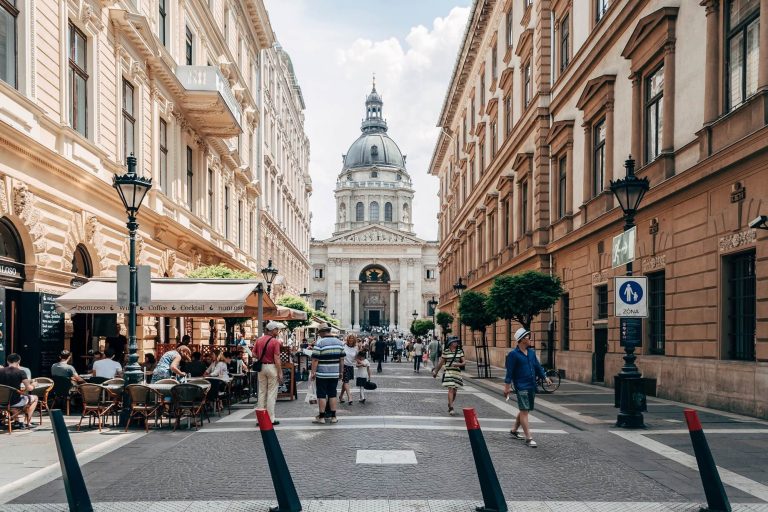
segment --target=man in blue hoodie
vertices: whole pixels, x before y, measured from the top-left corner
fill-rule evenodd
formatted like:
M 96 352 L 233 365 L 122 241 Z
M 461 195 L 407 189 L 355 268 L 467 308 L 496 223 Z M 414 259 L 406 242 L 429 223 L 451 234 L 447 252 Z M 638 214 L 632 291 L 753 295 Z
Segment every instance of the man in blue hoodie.
M 514 426 L 510 433 L 514 439 L 525 439 L 527 446 L 534 448 L 538 445 L 532 438 L 529 428 L 529 411 L 534 410 L 534 402 L 537 384 L 537 376 L 550 383 L 530 344 L 530 332 L 523 328 L 516 330 L 515 337 L 518 346 L 507 354 L 505 365 L 506 370 L 504 394 L 508 400 L 511 390 L 511 383 L 513 383 L 516 391 L 519 412 L 516 418 Z M 525 437 L 521 436 L 517 430 L 522 427 Z

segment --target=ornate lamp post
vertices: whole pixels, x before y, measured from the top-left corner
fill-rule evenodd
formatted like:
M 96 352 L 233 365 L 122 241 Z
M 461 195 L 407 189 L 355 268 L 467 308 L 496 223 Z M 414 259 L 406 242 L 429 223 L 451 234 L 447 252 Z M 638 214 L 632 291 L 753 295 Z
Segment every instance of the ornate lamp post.
M 305 287 L 303 293 L 299 294 L 302 299 L 306 301 L 305 302 L 308 300 L 311 295 L 312 294 L 308 293 L 306 288 Z
M 436 297 L 432 296 L 431 300 L 428 301 L 428 307 L 431 311 L 432 315 L 433 329 L 433 337 L 437 338 L 436 337 L 436 308 L 438 304 L 438 301 L 434 298 Z
M 634 343 L 625 343 L 625 364 L 616 378 L 616 385 L 620 385 L 619 410 L 616 427 L 639 428 L 645 427 L 641 407 L 633 397 L 635 391 L 641 387 L 641 374 L 635 363 L 636 358 L 634 354 L 635 348 Z M 647 177 L 637 178 L 634 173 L 635 161 L 630 157 L 625 161 L 626 177 L 615 181 L 612 180 L 610 186 L 623 211 L 625 224 L 623 231 L 627 231 L 635 227 L 635 217 L 645 193 L 649 190 L 650 185 Z M 633 270 L 633 265 L 631 260 L 626 266 L 626 274 L 631 277 Z
M 412 326 L 414 325 L 416 320 L 417 320 L 418 316 L 418 314 L 417 310 L 414 310 L 411 316 L 413 317 Z
M 271 286 L 275 279 L 278 274 L 278 269 L 272 266 L 272 260 L 269 258 L 267 267 L 261 269 L 261 272 L 265 281 L 267 285 L 267 295 L 271 295 Z
M 136 233 L 138 228 L 137 215 L 143 200 L 152 185 L 152 178 L 145 178 L 137 175 L 136 171 L 137 159 L 131 154 L 127 159 L 127 165 L 128 171 L 125 175 L 113 177 L 113 186 L 117 191 L 124 206 L 128 217 L 127 227 L 129 231 L 129 274 L 130 278 L 129 293 L 128 342 L 129 354 L 128 363 L 125 369 L 124 378 L 126 386 L 130 384 L 136 384 L 142 382 L 143 373 L 138 363 L 136 331 L 137 320 L 136 315 L 138 296 L 137 269 L 136 264 Z
M 460 304 L 460 300 L 463 292 L 467 287 L 463 282 L 461 277 L 459 277 L 457 283 L 453 284 L 453 288 L 456 293 Z M 463 338 L 462 333 L 463 335 L 463 327 L 461 323 L 461 318 L 460 307 L 457 306 L 458 319 L 459 325 L 459 333 L 461 338 Z M 461 340 L 460 338 L 460 344 Z

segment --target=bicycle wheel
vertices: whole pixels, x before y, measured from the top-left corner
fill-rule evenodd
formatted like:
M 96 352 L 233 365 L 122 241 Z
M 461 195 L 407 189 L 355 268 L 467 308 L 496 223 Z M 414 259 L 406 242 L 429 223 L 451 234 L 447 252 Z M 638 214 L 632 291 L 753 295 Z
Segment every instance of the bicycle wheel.
M 559 388 L 560 384 L 560 377 L 559 372 L 555 369 L 551 369 L 546 371 L 546 377 L 550 379 L 551 384 L 547 384 L 544 380 L 540 381 L 540 385 L 544 393 L 549 394 L 555 392 Z

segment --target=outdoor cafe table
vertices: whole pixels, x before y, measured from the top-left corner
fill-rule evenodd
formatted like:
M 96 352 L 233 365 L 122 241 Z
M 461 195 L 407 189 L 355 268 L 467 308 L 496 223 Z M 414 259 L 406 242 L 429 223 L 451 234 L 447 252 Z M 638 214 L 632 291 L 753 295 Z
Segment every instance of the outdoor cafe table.
M 147 387 L 156 391 L 160 393 L 165 397 L 171 397 L 171 389 L 179 384 L 159 384 L 147 384 Z M 206 390 L 206 391 L 210 389 L 210 385 L 208 385 L 201 383 L 193 383 L 193 384 L 201 387 Z

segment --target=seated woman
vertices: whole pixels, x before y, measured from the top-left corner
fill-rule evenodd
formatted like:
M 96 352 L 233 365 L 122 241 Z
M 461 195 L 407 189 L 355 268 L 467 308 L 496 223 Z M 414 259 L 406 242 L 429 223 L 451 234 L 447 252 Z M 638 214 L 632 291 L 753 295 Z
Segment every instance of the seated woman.
M 230 378 L 228 370 L 228 367 L 231 362 L 231 353 L 227 352 L 222 352 L 219 356 L 217 361 L 210 365 L 204 374 L 205 377 L 213 377 L 221 379 L 225 382 L 229 382 Z
M 188 346 L 180 345 L 177 350 L 172 350 L 165 353 L 155 367 L 152 377 L 152 384 L 160 380 L 180 376 L 186 375 L 181 369 L 181 365 L 182 361 L 187 362 L 191 360 L 191 352 Z
M 144 361 L 142 365 L 145 372 L 153 372 L 155 368 L 157 363 L 154 354 L 148 352 L 145 356 Z

